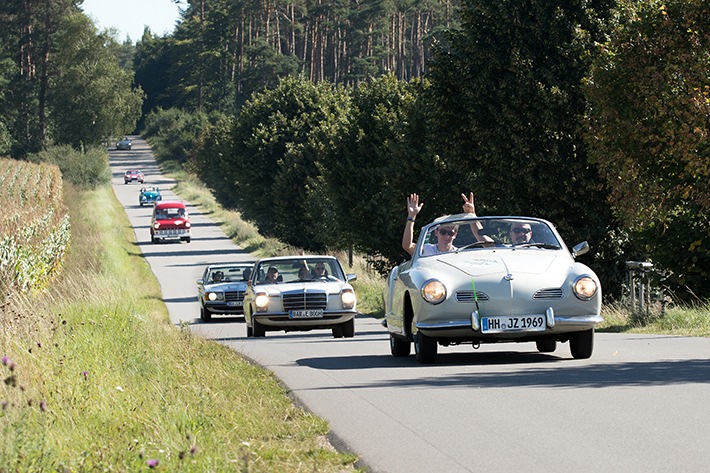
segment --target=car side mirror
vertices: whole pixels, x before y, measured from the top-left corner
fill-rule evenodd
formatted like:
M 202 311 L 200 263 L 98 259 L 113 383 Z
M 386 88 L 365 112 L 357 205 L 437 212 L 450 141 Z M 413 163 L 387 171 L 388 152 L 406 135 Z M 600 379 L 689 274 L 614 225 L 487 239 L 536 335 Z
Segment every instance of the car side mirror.
M 346 274 L 346 282 L 350 282 L 358 280 L 357 279 L 357 275 L 355 274 Z
M 573 258 L 577 258 L 576 257 L 587 253 L 590 249 L 589 245 L 587 241 L 584 241 L 574 246 L 572 253 Z
M 204 279 L 200 278 L 196 280 L 196 284 L 199 285 L 203 285 L 203 280 Z

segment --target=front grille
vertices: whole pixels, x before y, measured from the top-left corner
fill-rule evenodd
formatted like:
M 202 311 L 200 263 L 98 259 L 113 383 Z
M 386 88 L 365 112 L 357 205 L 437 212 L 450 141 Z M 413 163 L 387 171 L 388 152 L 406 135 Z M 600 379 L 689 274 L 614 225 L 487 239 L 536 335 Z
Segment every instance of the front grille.
M 456 298 L 457 302 L 468 303 L 474 302 L 475 298 L 474 297 L 474 290 L 461 290 L 456 292 Z M 479 301 L 485 301 L 489 300 L 489 296 L 485 293 L 481 291 L 476 291 L 476 296 Z
M 231 291 L 229 292 L 225 292 L 225 301 L 229 302 L 232 301 L 243 301 L 244 299 L 245 292 L 243 291 Z
M 540 299 L 545 300 L 556 299 L 560 299 L 563 297 L 563 293 L 562 288 L 549 288 L 545 289 L 537 290 L 533 296 L 533 299 Z
M 309 292 L 297 291 L 299 292 L 284 293 L 282 296 L 283 307 L 284 311 L 297 310 L 308 310 L 325 309 L 327 305 L 327 294 L 324 292 Z

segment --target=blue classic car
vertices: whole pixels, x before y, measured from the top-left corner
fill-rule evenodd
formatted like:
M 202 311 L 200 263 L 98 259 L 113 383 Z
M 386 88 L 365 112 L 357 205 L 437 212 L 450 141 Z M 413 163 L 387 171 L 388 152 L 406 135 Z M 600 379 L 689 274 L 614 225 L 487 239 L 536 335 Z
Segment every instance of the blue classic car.
M 142 206 L 146 204 L 150 204 L 163 200 L 159 188 L 153 186 L 151 187 L 145 187 L 141 188 L 139 196 L 139 204 Z

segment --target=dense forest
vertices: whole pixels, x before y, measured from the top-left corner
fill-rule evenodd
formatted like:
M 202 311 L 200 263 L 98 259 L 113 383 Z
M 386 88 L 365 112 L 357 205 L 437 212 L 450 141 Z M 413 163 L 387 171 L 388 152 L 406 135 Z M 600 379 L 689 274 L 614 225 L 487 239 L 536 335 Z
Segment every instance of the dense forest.
M 599 273 L 609 299 L 623 295 L 625 260 L 652 260 L 656 279 L 682 300 L 710 298 L 710 4 L 700 0 L 485 0 L 317 1 L 307 0 L 243 2 L 234 0 L 188 1 L 174 32 L 159 38 L 147 30 L 136 44 L 118 41 L 108 32 L 98 32 L 82 12 L 79 0 L 9 0 L 0 9 L 0 154 L 21 158 L 54 145 L 91 146 L 135 129 L 149 137 L 164 159 L 176 160 L 202 178 L 224 205 L 239 210 L 265 234 L 310 251 L 350 248 L 381 257 L 384 269 L 402 258 L 400 243 L 407 194 L 417 191 L 425 202 L 420 221 L 461 210 L 460 192 L 474 192 L 479 215 L 525 214 L 549 219 L 558 226 L 568 245 L 587 239 L 594 250 L 585 262 Z

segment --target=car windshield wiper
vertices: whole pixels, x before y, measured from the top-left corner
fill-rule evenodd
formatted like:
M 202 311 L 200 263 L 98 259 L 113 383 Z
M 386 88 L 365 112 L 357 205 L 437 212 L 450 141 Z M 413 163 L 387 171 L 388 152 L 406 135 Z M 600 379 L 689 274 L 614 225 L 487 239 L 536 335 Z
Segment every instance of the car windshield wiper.
M 536 247 L 546 249 L 557 250 L 561 249 L 561 247 L 557 245 L 546 243 L 539 242 L 537 243 L 528 243 L 516 245 L 513 247 L 518 248 L 523 248 Z

